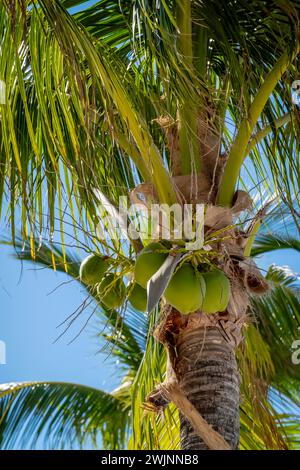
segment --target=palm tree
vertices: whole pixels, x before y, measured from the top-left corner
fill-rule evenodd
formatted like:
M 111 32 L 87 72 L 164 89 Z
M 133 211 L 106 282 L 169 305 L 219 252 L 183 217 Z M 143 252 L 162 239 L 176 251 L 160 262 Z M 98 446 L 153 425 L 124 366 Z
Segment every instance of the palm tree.
M 52 445 L 67 445 L 90 436 L 95 440 L 101 435 L 104 447 L 208 449 L 213 448 L 287 448 L 299 445 L 299 424 L 297 414 L 299 387 L 299 368 L 291 362 L 291 342 L 296 339 L 299 322 L 299 288 L 297 280 L 280 268 L 271 267 L 264 277 L 254 262 L 259 254 L 287 247 L 299 250 L 299 241 L 290 234 L 298 231 L 299 197 L 299 121 L 297 75 L 299 47 L 299 1 L 150 1 L 140 0 L 124 1 L 102 0 L 76 13 L 71 8 L 85 2 L 68 0 L 3 1 L 0 10 L 1 45 L 0 78 L 6 92 L 1 106 L 0 139 L 1 143 L 0 194 L 2 205 L 7 208 L 13 243 L 22 248 L 19 256 L 64 271 L 78 280 L 80 261 L 65 249 L 70 240 L 78 249 L 109 255 L 120 275 L 132 275 L 136 258 L 148 238 L 134 239 L 131 233 L 125 243 L 112 237 L 99 235 L 99 197 L 112 217 L 118 218 L 116 207 L 119 197 L 129 194 L 147 206 L 153 202 L 169 205 L 186 202 L 205 205 L 204 243 L 191 252 L 177 239 L 165 249 L 171 252 L 159 273 L 148 284 L 148 304 L 153 306 L 148 318 L 125 305 L 120 311 L 107 310 L 92 288 L 85 286 L 112 331 L 104 336 L 125 368 L 121 387 L 110 394 L 71 384 L 3 384 L 1 395 L 0 440 L 4 448 L 18 442 L 20 430 L 33 441 L 45 432 Z M 227 310 L 210 315 L 200 310 L 186 316 L 164 301 L 157 303 L 168 283 L 173 270 L 179 269 L 183 259 L 195 266 L 219 267 L 231 281 L 231 295 Z M 21 240 L 16 232 L 16 220 L 21 220 Z M 187 399 L 196 422 L 181 401 Z

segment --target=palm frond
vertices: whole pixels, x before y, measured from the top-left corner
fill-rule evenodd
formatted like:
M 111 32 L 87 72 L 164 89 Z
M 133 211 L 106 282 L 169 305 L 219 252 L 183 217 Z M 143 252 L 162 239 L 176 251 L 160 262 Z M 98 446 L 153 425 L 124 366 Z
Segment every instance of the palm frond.
M 40 382 L 33 382 L 29 383 L 21 383 L 1 384 L 0 389 L 0 449 L 23 448 L 33 447 L 38 444 L 45 446 L 50 449 L 81 446 L 85 443 L 96 446 L 102 446 L 113 449 L 124 448 L 128 436 L 129 426 L 128 408 L 130 403 L 115 397 L 111 394 L 86 386 L 68 383 Z
M 257 256 L 265 253 L 282 249 L 293 249 L 298 252 L 300 247 L 299 242 L 299 233 L 297 225 L 292 214 L 279 202 L 274 206 L 264 218 L 260 225 L 258 233 L 255 237 L 255 241 L 251 251 L 251 256 Z
M 6 84 L 6 105 L 1 122 L 2 168 L 0 188 L 9 195 L 11 215 L 15 216 L 15 205 L 22 200 L 23 239 L 36 228 L 40 231 L 45 225 L 41 212 L 47 203 L 50 233 L 54 225 L 54 205 L 57 198 L 62 206 L 64 193 L 67 200 L 74 195 L 80 213 L 81 201 L 87 212 L 90 229 L 97 224 L 96 203 L 91 188 L 111 187 L 110 193 L 115 197 L 126 192 L 139 178 L 152 179 L 162 200 L 174 200 L 172 185 L 161 156 L 170 157 L 161 131 L 155 122 L 160 115 L 168 115 L 176 122 L 177 112 L 183 106 L 193 112 L 181 114 L 181 129 L 188 139 L 190 147 L 188 167 L 197 166 L 194 150 L 199 144 L 190 116 L 205 115 L 216 132 L 223 128 L 222 146 L 229 151 L 236 130 L 246 118 L 251 103 L 280 56 L 287 50 L 290 57 L 297 46 L 298 1 L 272 2 L 270 8 L 258 1 L 240 2 L 238 6 L 225 1 L 192 2 L 188 23 L 192 36 L 192 61 L 180 46 L 181 36 L 176 22 L 181 19 L 172 5 L 164 1 L 146 2 L 142 0 L 127 2 L 98 1 L 92 7 L 70 16 L 64 9 L 85 4 L 69 1 L 58 3 L 45 0 L 29 2 L 34 8 L 22 9 L 19 2 L 14 2 L 14 10 L 1 6 L 2 43 L 1 78 Z M 270 194 L 276 192 L 290 209 L 296 211 L 299 191 L 299 165 L 294 163 L 298 157 L 297 134 L 299 116 L 296 110 L 290 122 L 278 129 L 275 124 L 292 106 L 289 87 L 296 76 L 297 65 L 296 58 L 276 88 L 270 90 L 270 98 L 262 110 L 259 123 L 254 123 L 256 132 L 269 125 L 271 131 L 250 154 L 255 167 L 256 184 L 271 174 Z M 205 62 L 199 69 L 199 50 Z M 231 121 L 228 126 L 219 121 L 230 117 Z M 216 16 L 225 19 L 226 29 L 221 21 L 215 21 Z M 66 174 L 72 181 L 71 187 L 65 182 Z M 27 178 L 32 167 L 35 177 Z M 36 203 L 29 195 L 38 194 Z M 61 184 L 65 191 L 58 191 Z
M 251 251 L 251 256 L 256 256 L 282 249 L 292 249 L 296 251 L 300 252 L 300 239 L 290 236 L 283 236 L 275 234 L 262 234 L 255 237 L 255 243 Z
M 246 331 L 245 343 L 238 355 L 242 380 L 241 427 L 241 447 L 247 449 L 259 448 L 263 449 L 299 448 L 300 444 L 299 437 L 300 430 L 299 409 L 299 367 L 292 363 L 292 344 L 299 334 L 299 285 L 296 277 L 277 267 L 271 267 L 267 276 L 272 288 L 266 296 L 253 298 L 251 304 L 255 322 L 249 325 Z
M 151 315 L 149 326 L 149 332 L 147 338 L 146 348 L 143 357 L 131 388 L 132 412 L 132 434 L 129 443 L 129 449 L 137 449 L 141 450 L 152 449 L 170 450 L 178 449 L 180 440 L 179 423 L 178 411 L 172 406 L 167 407 L 163 414 L 155 414 L 147 412 L 144 407 L 147 396 L 159 384 L 163 382 L 166 368 L 166 355 L 163 346 L 155 340 L 151 332 L 157 322 L 159 311 L 154 311 Z
M 300 319 L 299 283 L 296 277 L 279 268 L 271 267 L 266 277 L 274 285 L 269 294 L 265 296 L 252 299 L 252 308 L 258 323 L 261 334 L 264 340 L 268 345 L 275 369 L 275 373 L 272 379 L 272 385 L 287 394 L 288 398 L 294 398 L 296 403 L 298 402 L 297 395 L 299 392 L 299 384 L 300 374 L 299 367 L 292 363 L 292 343 L 299 337 Z M 284 282 L 279 282 L 280 277 L 284 279 Z

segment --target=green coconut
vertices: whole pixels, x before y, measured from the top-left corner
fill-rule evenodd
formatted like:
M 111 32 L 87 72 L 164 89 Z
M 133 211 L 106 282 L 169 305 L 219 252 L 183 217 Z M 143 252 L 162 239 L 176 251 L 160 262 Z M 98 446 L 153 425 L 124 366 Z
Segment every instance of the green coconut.
M 201 274 L 197 273 L 192 265 L 188 263 L 185 263 L 175 272 L 164 294 L 166 301 L 181 313 L 185 314 L 194 312 L 201 309 L 206 289 L 205 282 Z
M 135 280 L 138 284 L 144 288 L 147 288 L 147 283 L 152 276 L 156 273 L 163 263 L 167 257 L 167 253 L 162 253 L 161 250 L 166 250 L 166 248 L 161 244 L 157 242 L 153 242 L 146 246 L 139 254 L 136 261 L 134 274 Z
M 202 306 L 202 310 L 207 313 L 215 313 L 224 311 L 227 307 L 229 300 L 231 291 L 230 287 L 230 283 L 228 279 L 225 274 L 221 270 L 217 269 L 213 269 L 213 270 L 203 274 L 204 279 L 206 284 L 206 294 Z
M 80 269 L 80 278 L 83 283 L 87 285 L 94 285 L 100 282 L 103 276 L 106 272 L 109 266 L 108 257 L 103 256 L 96 254 L 91 254 L 84 259 L 81 264 Z
M 125 299 L 126 295 L 126 288 L 122 278 L 118 277 L 111 273 L 105 276 L 99 284 L 97 288 L 97 293 L 101 302 L 108 308 L 113 309 L 120 307 L 123 303 Z
M 146 311 L 147 305 L 147 291 L 137 283 L 134 283 L 130 288 L 128 299 L 132 306 L 136 309 L 140 311 Z

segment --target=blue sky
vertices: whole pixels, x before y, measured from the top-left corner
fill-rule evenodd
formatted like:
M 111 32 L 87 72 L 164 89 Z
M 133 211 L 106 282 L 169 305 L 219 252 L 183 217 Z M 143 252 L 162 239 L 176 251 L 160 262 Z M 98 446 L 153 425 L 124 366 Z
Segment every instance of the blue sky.
M 59 341 L 55 342 L 62 330 L 56 327 L 80 305 L 86 295 L 78 283 L 69 281 L 67 275 L 50 270 L 37 268 L 29 263 L 23 263 L 12 258 L 12 249 L 2 245 L 0 255 L 0 304 L 1 308 L 0 323 L 0 339 L 6 343 L 6 365 L 0 365 L 0 382 L 36 380 L 44 380 L 67 381 L 89 385 L 110 390 L 117 383 L 118 377 L 112 364 L 107 361 L 107 357 L 99 352 L 101 345 L 96 333 L 99 329 L 99 320 L 95 316 L 75 341 L 69 344 L 79 331 L 91 312 L 88 308 L 74 325 Z M 59 287 L 65 281 L 69 282 Z
M 78 8 L 77 6 L 69 9 L 70 13 L 76 13 L 78 11 L 83 10 L 91 6 L 97 2 L 97 0 L 87 0 L 86 2 L 82 2 L 82 3 Z

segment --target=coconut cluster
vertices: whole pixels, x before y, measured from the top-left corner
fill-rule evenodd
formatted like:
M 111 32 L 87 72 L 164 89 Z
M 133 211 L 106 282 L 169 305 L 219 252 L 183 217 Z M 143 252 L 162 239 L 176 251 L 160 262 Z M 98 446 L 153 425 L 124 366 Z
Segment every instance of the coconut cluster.
M 103 303 L 107 308 L 112 309 L 118 308 L 124 303 L 126 296 L 126 288 L 122 277 L 117 273 L 108 272 L 111 266 L 111 261 L 109 257 L 98 254 L 91 254 L 82 261 L 80 268 L 80 279 L 84 284 L 94 288 L 97 290 L 97 296 L 101 303 Z
M 83 283 L 97 290 L 97 296 L 100 302 L 110 309 L 119 308 L 127 299 L 135 309 L 144 312 L 147 308 L 147 283 L 160 268 L 168 256 L 168 248 L 161 243 L 157 242 L 148 245 L 138 254 L 134 267 L 134 278 L 126 287 L 122 275 L 116 272 L 110 272 L 112 263 L 109 257 L 98 254 L 92 254 L 83 260 L 80 269 L 80 278 Z M 231 290 L 229 280 L 221 269 L 209 266 L 205 269 L 190 262 L 184 262 L 179 264 L 171 278 L 163 295 L 165 302 L 183 314 L 193 313 L 200 310 L 206 313 L 213 313 L 225 311 L 229 301 Z
M 82 262 L 80 268 L 80 278 L 81 282 L 90 288 L 96 290 L 98 300 L 108 309 L 116 309 L 122 306 L 127 298 L 133 307 L 137 310 L 142 311 L 146 311 L 147 303 L 147 293 L 145 289 L 135 282 L 130 282 L 126 288 L 123 277 L 120 273 L 112 272 L 112 260 L 108 256 L 104 256 L 97 253 L 87 256 Z
M 223 272 L 215 267 L 206 267 L 207 271 L 203 271 L 203 267 L 194 265 L 190 262 L 182 262 L 175 271 L 164 293 L 164 298 L 167 303 L 183 314 L 191 313 L 200 310 L 206 313 L 215 313 L 225 311 L 229 301 L 231 289 L 229 280 Z M 136 283 L 145 289 L 149 280 L 158 270 L 166 259 L 168 255 L 167 249 L 160 243 L 151 243 L 144 248 L 138 256 L 136 261 L 134 274 Z

